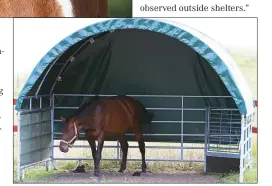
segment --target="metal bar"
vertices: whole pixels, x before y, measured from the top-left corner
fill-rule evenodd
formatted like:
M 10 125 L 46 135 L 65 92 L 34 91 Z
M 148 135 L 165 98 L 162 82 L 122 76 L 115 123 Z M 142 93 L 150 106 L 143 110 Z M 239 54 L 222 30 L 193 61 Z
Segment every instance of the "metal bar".
M 212 109 L 210 110 L 223 111 L 230 111 L 231 110 L 238 111 L 238 109 L 225 108 L 221 108 L 219 109 Z
M 120 150 L 119 141 L 117 139 L 117 158 L 119 161 L 120 157 Z M 116 148 L 115 146 L 114 148 Z M 105 145 L 105 147 L 106 147 L 106 146 Z
M 50 97 L 50 95 L 39 95 L 35 96 L 28 96 L 24 97 L 24 99 L 28 99 L 35 98 L 36 99 L 42 97 Z
M 181 123 L 181 121 L 152 121 L 152 123 Z
M 210 137 L 231 137 L 229 136 L 235 137 L 239 137 L 241 135 L 233 135 L 229 134 L 231 135 L 225 134 L 227 135 L 221 134 L 223 135 L 210 135 Z
M 232 124 L 230 123 L 229 122 L 230 134 L 232 134 Z M 234 120 L 233 119 L 232 111 L 231 109 L 230 121 Z M 230 136 L 230 139 L 229 144 L 231 144 L 232 140 L 232 136 Z M 229 152 L 231 150 L 230 148 Z M 229 147 L 230 147 L 230 146 L 229 145 Z
M 249 151 L 245 151 L 247 152 L 241 157 L 244 159 L 245 159 L 245 157 L 249 154 L 250 150 Z
M 181 101 L 182 101 L 181 106 L 182 110 L 181 111 L 181 144 L 180 149 L 181 147 L 180 151 L 181 149 L 181 160 L 183 160 L 183 134 L 182 136 L 183 132 L 183 121 L 184 117 L 183 116 L 184 112 L 183 114 L 184 103 L 184 99 L 182 96 Z
M 72 61 L 71 58 L 73 58 L 76 53 L 84 46 L 85 46 L 85 44 L 89 43 L 89 40 L 88 40 L 84 42 L 74 53 L 70 56 L 68 60 L 66 60 L 65 64 L 64 64 L 56 77 L 56 78 L 51 88 L 50 93 L 51 95 L 57 82 L 58 78 L 61 74 L 66 66 Z
M 152 121 L 152 123 L 181 123 L 181 121 Z M 201 125 L 201 123 L 205 124 L 205 122 L 203 121 L 185 121 L 182 123 L 200 123 Z M 61 120 L 58 119 L 56 120 L 53 121 L 60 122 L 61 122 Z
M 210 127 L 216 128 L 220 128 L 220 126 L 213 125 Z M 240 129 L 242 127 L 231 127 L 233 128 Z
M 244 166 L 244 161 L 243 157 L 244 153 L 244 123 L 246 119 L 246 118 L 243 114 L 242 116 L 241 131 L 240 147 L 240 167 L 239 182 L 241 183 L 243 182 Z
M 49 161 L 47 161 L 49 160 L 45 161 L 45 167 L 46 171 L 49 171 Z
M 218 147 L 212 147 L 212 146 L 208 149 L 212 150 L 213 149 L 228 150 L 230 149 L 231 150 L 238 150 L 238 147 L 234 148 L 230 147 L 224 148 L 225 147 L 220 147 L 216 148 Z M 227 144 L 226 143 L 226 145 L 227 145 Z
M 47 159 L 37 162 L 26 165 L 25 165 L 20 168 L 26 169 L 24 168 L 29 168 L 35 165 L 43 163 L 49 160 L 50 159 Z
M 39 92 L 42 85 L 43 85 L 44 81 L 52 67 L 54 66 L 55 62 L 59 59 L 60 55 L 52 62 L 52 66 L 51 64 L 50 67 L 48 69 L 41 82 L 39 85 L 38 89 L 36 91 L 35 96 L 37 96 Z
M 54 158 L 54 160 L 93 160 L 93 158 Z M 146 161 L 161 161 L 168 162 L 166 161 L 177 162 L 181 162 L 181 160 L 179 159 L 175 159 L 171 160 L 167 159 L 146 159 Z M 203 162 L 203 160 L 183 160 L 183 162 Z M 128 157 L 127 161 L 141 161 L 141 159 L 129 159 Z M 119 159 L 111 159 L 107 158 L 103 159 L 103 158 L 100 160 L 113 160 L 115 161 Z
M 56 63 L 58 64 L 53 64 L 56 66 L 60 66 L 66 64 L 64 63 Z M 52 64 L 49 65 L 53 66 Z
M 151 97 L 168 98 L 183 98 L 181 97 L 188 98 L 233 98 L 230 96 L 188 96 L 172 95 L 128 95 L 126 96 L 137 97 Z M 55 96 L 70 96 L 87 97 L 98 96 L 95 94 L 55 94 Z M 105 95 L 101 94 L 97 95 L 102 97 L 109 96 L 118 96 L 116 95 Z M 237 108 L 236 110 L 238 110 Z
M 20 122 L 21 114 L 19 110 L 18 115 L 18 133 L 17 131 L 18 137 L 18 155 L 17 170 L 17 177 L 20 182 L 21 180 L 21 139 L 20 141 L 21 134 L 20 130 L 21 124 L 21 120 Z
M 217 120 L 228 119 L 226 118 L 222 118 L 210 117 L 212 119 Z M 235 121 L 242 121 L 239 119 L 232 119 Z M 222 113 L 222 115 L 223 115 L 223 114 Z M 224 115 L 225 115 L 225 114 L 224 113 Z
M 54 145 L 54 101 L 55 97 L 53 93 L 51 96 L 51 102 L 50 100 L 51 106 L 51 134 L 52 132 L 51 137 L 51 147 L 55 146 Z M 51 167 L 52 165 L 53 169 L 56 169 L 54 165 L 54 148 L 51 148 L 50 155 L 51 163 Z
M 180 149 L 180 146 L 145 146 L 146 149 Z M 198 147 L 188 146 L 184 146 L 181 148 L 189 150 L 192 149 L 204 149 L 204 147 Z M 87 145 L 73 145 L 73 148 L 88 148 L 91 146 Z M 119 146 L 109 145 L 108 146 L 106 145 L 102 147 L 105 148 L 116 148 Z M 129 146 L 129 148 L 140 148 L 137 146 Z M 56 148 L 60 147 L 57 145 L 52 146 L 55 148 Z
M 145 136 L 198 136 L 203 137 L 206 135 L 204 134 L 142 134 Z M 60 135 L 62 134 L 58 132 L 54 132 L 54 134 L 59 135 Z M 126 134 L 124 135 L 130 136 L 134 136 L 134 134 Z
M 213 113 L 210 114 L 212 115 L 219 115 L 220 113 L 213 112 Z M 232 115 L 233 116 L 242 116 L 239 114 L 233 114 Z M 225 116 L 227 116 L 231 115 L 231 114 L 228 114 L 224 113 Z M 233 111 L 232 109 L 231 112 Z M 239 120 L 240 120 L 240 119 L 239 118 Z
M 148 110 L 156 110 L 171 111 L 181 111 L 181 109 L 179 108 L 145 108 Z M 55 107 L 55 109 L 79 109 L 79 107 Z M 183 109 L 186 111 L 203 111 L 206 109 Z
M 206 162 L 207 156 L 206 158 L 207 151 L 208 135 L 208 131 L 209 115 L 209 108 L 206 108 L 205 119 L 205 133 L 204 146 L 205 144 L 204 151 L 204 172 L 206 172 L 207 168 L 207 160 Z
M 237 153 L 238 154 L 233 153 L 232 155 L 232 153 L 228 153 L 214 152 L 210 152 L 208 151 L 206 155 L 208 156 L 219 157 L 234 158 L 239 159 L 239 154 Z
M 50 108 L 46 108 L 40 109 L 41 108 L 37 109 L 27 110 L 23 110 L 21 111 L 21 115 L 30 114 L 31 113 L 44 112 L 49 110 L 52 108 L 48 107 Z
M 38 98 L 40 99 L 40 110 L 42 107 L 42 97 Z
M 32 110 L 32 98 L 30 98 L 30 103 L 29 101 L 30 105 L 29 110 Z

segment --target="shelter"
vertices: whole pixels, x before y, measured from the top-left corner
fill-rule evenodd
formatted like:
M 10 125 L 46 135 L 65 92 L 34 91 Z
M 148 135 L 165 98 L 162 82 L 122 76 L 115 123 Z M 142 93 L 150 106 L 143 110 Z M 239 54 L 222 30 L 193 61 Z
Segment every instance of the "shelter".
M 20 154 L 21 160 L 21 168 L 35 161 L 54 160 L 52 149 L 54 145 L 54 140 L 60 138 L 60 116 L 69 116 L 83 103 L 91 100 L 93 95 L 130 95 L 143 102 L 146 107 L 154 112 L 155 116 L 152 126 L 152 134 L 146 134 L 145 141 L 181 142 L 181 162 L 183 158 L 183 143 L 205 143 L 204 154 L 205 171 L 222 171 L 239 168 L 239 163 L 242 176 L 244 169 L 251 164 L 251 132 L 254 109 L 254 102 L 249 88 L 234 60 L 214 41 L 205 35 L 191 28 L 174 22 L 135 18 L 113 19 L 97 23 L 84 28 L 70 35 L 53 47 L 40 61 L 31 74 L 18 98 L 16 108 L 21 114 L 19 130 L 28 137 L 26 139 L 38 138 L 44 142 L 28 148 L 24 148 L 25 152 Z M 25 143 L 22 137 L 20 146 L 32 144 L 31 140 Z M 230 162 L 227 167 L 222 165 L 226 159 Z M 33 155 L 32 159 L 26 158 L 33 152 L 39 155 Z M 248 162 L 242 161 L 249 156 Z M 218 147 L 218 143 L 225 146 Z M 226 147 L 230 150 L 225 152 Z

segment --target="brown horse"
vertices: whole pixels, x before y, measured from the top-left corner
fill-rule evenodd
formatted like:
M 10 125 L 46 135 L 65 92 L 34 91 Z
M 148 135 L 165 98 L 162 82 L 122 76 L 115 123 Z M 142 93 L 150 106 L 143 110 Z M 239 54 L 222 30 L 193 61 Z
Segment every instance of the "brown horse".
M 107 0 L 0 0 L 0 17 L 108 17 L 108 5 Z
M 145 151 L 145 145 L 141 129 L 141 124 L 150 124 L 152 119 L 152 114 L 148 113 L 144 106 L 139 101 L 127 96 L 114 96 L 109 98 L 101 99 L 97 98 L 91 103 L 86 104 L 79 109 L 76 114 L 68 119 L 61 117 L 62 121 L 66 123 L 62 132 L 62 136 L 59 147 L 60 151 L 66 153 L 78 137 L 81 129 L 83 130 L 91 148 L 94 161 L 94 176 L 99 177 L 100 173 L 100 166 L 101 154 L 103 147 L 105 137 L 112 136 L 116 136 L 120 142 L 123 155 L 121 165 L 119 172 L 123 172 L 126 168 L 128 147 L 128 143 L 125 137 L 125 133 L 130 129 L 135 135 L 138 142 L 140 151 L 142 156 L 142 171 L 132 174 L 139 177 L 142 172 L 146 172 Z M 95 140 L 98 142 L 98 146 L 96 150 Z

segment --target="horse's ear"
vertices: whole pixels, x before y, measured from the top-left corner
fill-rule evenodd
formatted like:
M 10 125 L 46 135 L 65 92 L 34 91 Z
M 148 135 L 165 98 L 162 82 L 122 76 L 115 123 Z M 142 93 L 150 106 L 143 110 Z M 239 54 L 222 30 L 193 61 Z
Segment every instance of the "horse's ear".
M 64 122 L 66 122 L 66 119 L 65 118 L 61 116 L 61 120 Z

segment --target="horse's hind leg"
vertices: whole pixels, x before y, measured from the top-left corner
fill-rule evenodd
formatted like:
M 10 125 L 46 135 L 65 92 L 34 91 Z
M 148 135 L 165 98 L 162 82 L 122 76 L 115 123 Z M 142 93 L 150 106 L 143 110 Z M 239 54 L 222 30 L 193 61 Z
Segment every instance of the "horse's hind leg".
M 145 159 L 145 145 L 144 141 L 143 136 L 140 132 L 136 132 L 138 133 L 135 133 L 137 141 L 138 141 L 139 147 L 142 157 L 142 171 L 140 172 L 138 171 L 133 174 L 133 176 L 140 176 L 142 172 L 143 173 L 146 173 L 146 169 L 147 167 Z
M 97 150 L 95 156 L 95 165 L 94 176 L 99 177 L 100 175 L 100 163 L 101 157 L 104 141 L 104 140 L 105 139 L 101 138 L 96 141 L 98 141 L 98 145 Z
M 128 147 L 128 143 L 126 139 L 125 140 L 125 136 L 121 136 L 118 138 L 121 145 L 122 153 L 122 160 L 120 170 L 118 172 L 124 173 L 123 172 L 126 168 L 127 159 Z

